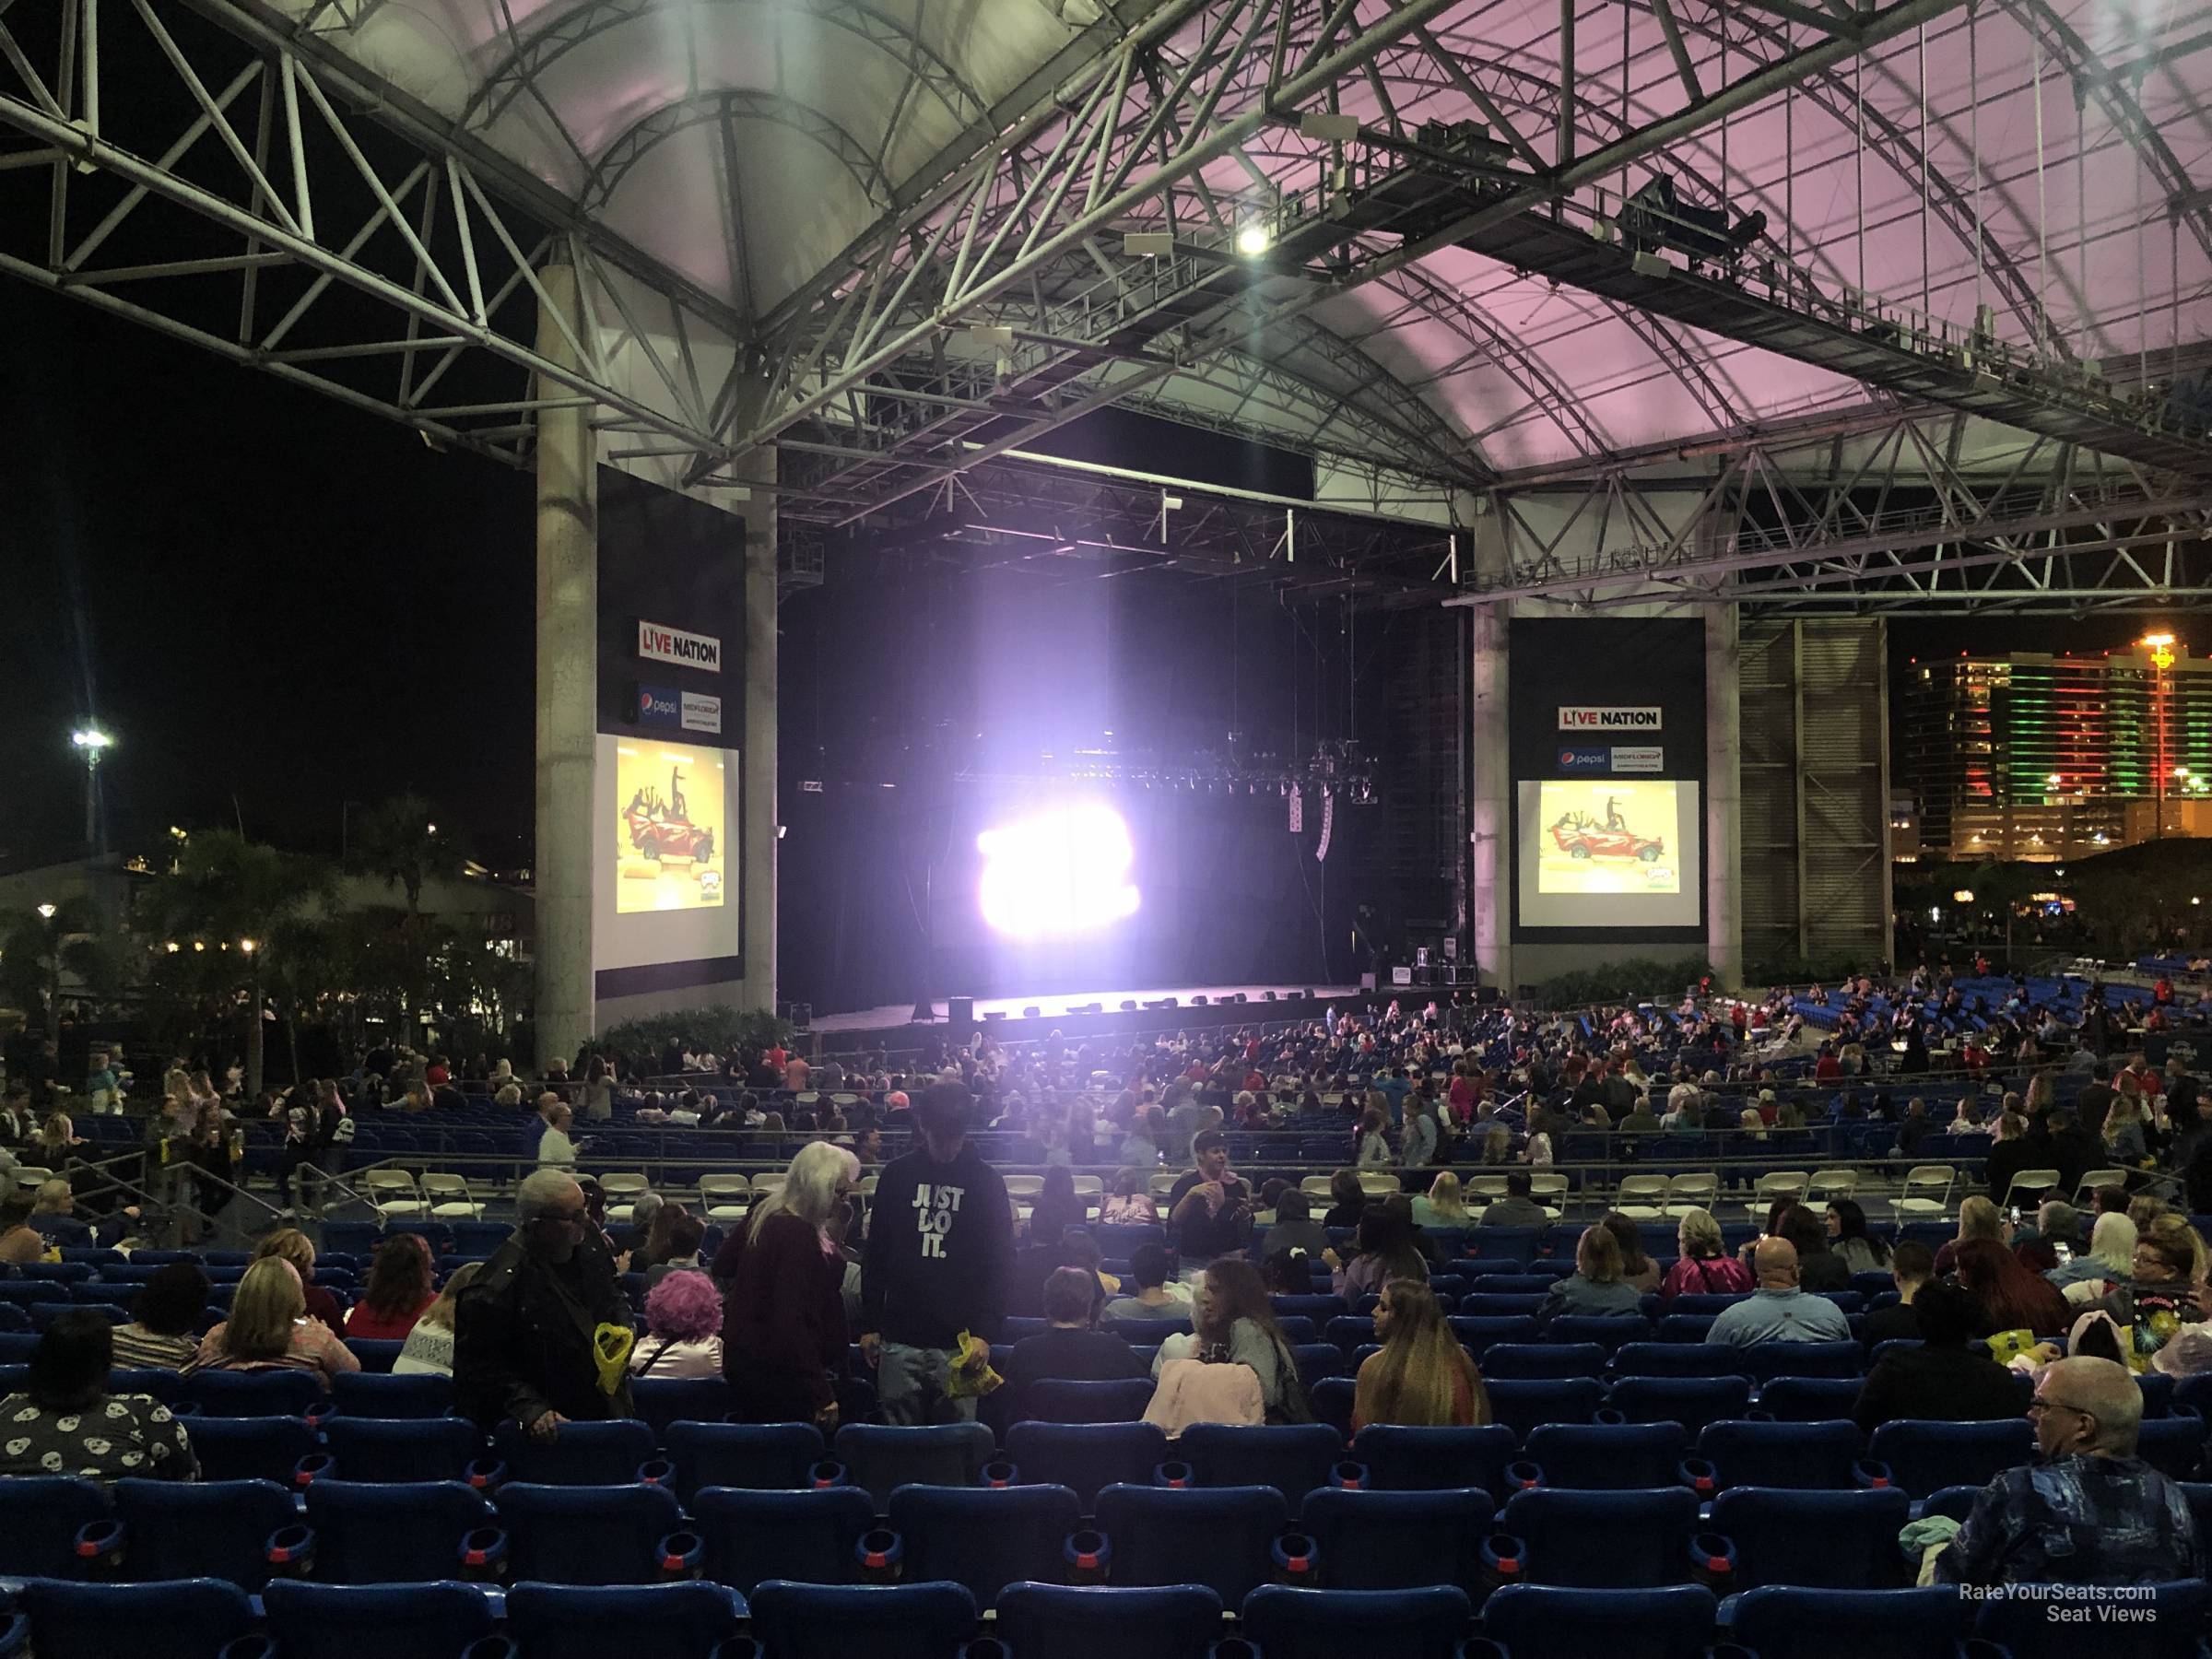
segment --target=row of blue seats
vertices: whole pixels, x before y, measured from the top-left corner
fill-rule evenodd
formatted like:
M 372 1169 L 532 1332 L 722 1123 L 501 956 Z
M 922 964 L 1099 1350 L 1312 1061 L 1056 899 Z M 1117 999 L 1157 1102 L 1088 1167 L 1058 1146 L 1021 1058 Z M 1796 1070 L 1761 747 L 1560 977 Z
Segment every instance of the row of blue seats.
M 1229 1638 L 1222 1598 L 1197 1585 L 1154 1590 L 1022 1583 L 1008 1588 L 987 1628 L 971 1595 L 952 1582 L 844 1588 L 771 1582 L 742 1601 L 710 1585 L 600 1590 L 520 1583 L 503 1595 L 449 1582 L 377 1588 L 275 1584 L 260 1607 L 234 1586 L 208 1581 L 117 1587 L 35 1582 L 18 1598 L 41 1659 L 349 1659 L 366 1651 L 396 1659 L 590 1659 L 637 1647 L 674 1659 L 1341 1659 L 1384 1650 L 1403 1659 L 1827 1659 L 1844 1652 L 1912 1659 L 2076 1659 L 2081 1627 L 2049 1619 L 2047 1604 L 2025 1597 L 1966 1598 L 1954 1587 L 1875 1591 L 1758 1589 L 1720 1599 L 1700 1585 L 1646 1591 L 1507 1586 L 1476 1608 L 1456 1587 L 1359 1592 L 1265 1585 L 1244 1597 Z M 2124 1604 L 2141 1621 L 2100 1627 L 2100 1659 L 2196 1659 L 2212 1586 L 2190 1581 L 2144 1589 Z

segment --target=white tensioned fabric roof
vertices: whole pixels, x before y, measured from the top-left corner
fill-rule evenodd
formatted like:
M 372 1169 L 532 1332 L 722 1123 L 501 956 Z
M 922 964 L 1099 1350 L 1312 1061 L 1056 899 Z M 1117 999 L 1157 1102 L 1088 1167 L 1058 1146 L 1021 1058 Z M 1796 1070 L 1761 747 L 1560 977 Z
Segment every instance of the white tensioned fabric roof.
M 1044 94 L 1144 24 L 1161 0 L 1124 0 L 1118 16 L 1088 1 L 881 0 L 281 0 L 291 15 L 579 203 L 609 229 L 773 330 L 829 312 L 862 272 L 869 231 L 983 135 L 1015 129 L 1031 159 L 1046 157 L 1065 122 L 1033 119 Z M 2040 306 L 2060 350 L 2132 380 L 2139 356 L 2202 339 L 2212 298 L 2212 23 L 2183 0 L 1986 0 L 1952 9 L 1639 158 L 1601 185 L 1632 190 L 1664 171 L 1689 201 L 1767 214 L 1765 252 L 1791 259 L 1831 292 L 1853 287 L 1965 326 L 1986 303 L 2001 337 L 2030 341 Z M 1351 451 L 1376 441 L 1344 435 L 1347 408 L 1375 409 L 1460 449 L 1482 473 L 1546 466 L 1865 404 L 1867 388 L 1830 372 L 1530 277 L 1456 246 L 1355 286 L 1146 391 L 1144 406 Z M 1575 153 L 1584 154 L 1688 107 L 1692 75 L 1708 93 L 1818 40 L 1848 0 L 1586 0 L 1574 9 Z M 1557 0 L 1462 0 L 1305 103 L 1410 136 L 1423 122 L 1479 120 L 1472 79 L 1546 163 L 1557 154 L 1563 18 Z M 1163 196 L 1179 214 L 1244 213 L 1270 186 L 1303 187 L 1328 149 L 1278 122 Z M 1387 0 L 1290 1 L 1297 41 L 1336 16 L 1342 41 L 1389 18 Z M 1215 7 L 1195 6 L 1148 62 L 1166 86 L 1214 26 Z M 1254 107 L 1265 65 L 1207 112 L 1216 126 Z M 1132 210 L 1128 226 L 1159 222 L 1158 199 Z M 1261 360 L 1278 371 L 1256 392 Z

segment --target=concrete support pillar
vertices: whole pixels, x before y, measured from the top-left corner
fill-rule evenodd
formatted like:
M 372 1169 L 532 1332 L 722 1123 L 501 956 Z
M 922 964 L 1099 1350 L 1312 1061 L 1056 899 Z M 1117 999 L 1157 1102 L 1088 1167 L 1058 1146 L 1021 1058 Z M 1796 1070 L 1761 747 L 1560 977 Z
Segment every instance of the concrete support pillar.
M 1741 771 L 1741 669 L 1738 606 L 1728 602 L 1704 606 L 1707 719 L 1705 817 L 1705 883 L 1708 922 L 1707 954 L 1720 986 L 1734 988 L 1743 983 Z
M 1513 799 L 1508 716 L 1510 601 L 1473 606 L 1470 651 L 1469 755 L 1470 917 L 1475 963 L 1483 984 L 1494 985 L 1510 997 L 1513 987 L 1512 938 Z M 1502 530 L 1494 515 L 1478 517 L 1471 533 L 1474 574 L 1478 581 L 1501 579 L 1508 570 Z
M 772 1012 L 777 997 L 778 798 L 778 564 L 773 489 L 756 488 L 747 509 L 745 604 L 745 716 L 741 759 L 742 830 L 743 979 L 737 993 L 741 1008 Z M 776 453 L 763 447 L 730 467 L 733 476 L 769 487 L 775 483 Z
M 597 570 L 596 441 L 588 406 L 541 411 L 536 432 L 536 663 L 535 906 L 535 1031 L 539 1057 L 571 1053 L 594 1031 L 593 833 L 597 698 Z M 541 307 L 535 347 L 543 357 L 567 367 L 582 369 L 555 317 L 561 314 L 579 339 L 585 326 L 575 272 L 570 266 L 547 265 L 539 276 L 553 307 Z M 546 382 L 537 390 L 547 399 L 566 396 L 568 388 Z

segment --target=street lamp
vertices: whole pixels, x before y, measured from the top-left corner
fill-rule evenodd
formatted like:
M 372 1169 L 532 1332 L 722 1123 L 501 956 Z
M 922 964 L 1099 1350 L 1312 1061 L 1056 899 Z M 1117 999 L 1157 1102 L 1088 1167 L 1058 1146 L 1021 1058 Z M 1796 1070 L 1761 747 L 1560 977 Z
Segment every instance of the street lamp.
M 85 836 L 88 857 L 96 855 L 98 851 L 97 818 L 97 771 L 104 751 L 114 745 L 114 738 L 95 724 L 72 731 L 71 743 L 84 757 L 86 767 Z

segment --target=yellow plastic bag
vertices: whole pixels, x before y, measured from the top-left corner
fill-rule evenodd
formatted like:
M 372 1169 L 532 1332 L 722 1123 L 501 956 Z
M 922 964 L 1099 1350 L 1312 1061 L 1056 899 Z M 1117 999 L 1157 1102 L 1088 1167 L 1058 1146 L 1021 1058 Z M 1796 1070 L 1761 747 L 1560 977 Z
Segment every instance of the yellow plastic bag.
M 2035 1334 L 2026 1329 L 2013 1329 L 1997 1333 L 1987 1338 L 1987 1344 L 1993 1356 L 2000 1364 L 2008 1365 L 2017 1358 L 2034 1354 L 2037 1345 Z
M 959 1334 L 958 1353 L 951 1369 L 947 1385 L 947 1395 L 954 1398 L 981 1397 L 1003 1386 L 1004 1379 L 990 1367 L 989 1360 L 990 1344 L 966 1330 Z
M 594 1328 L 594 1343 L 598 1385 L 610 1398 L 620 1388 L 627 1375 L 627 1369 L 635 1341 L 634 1332 L 627 1325 L 603 1324 Z

